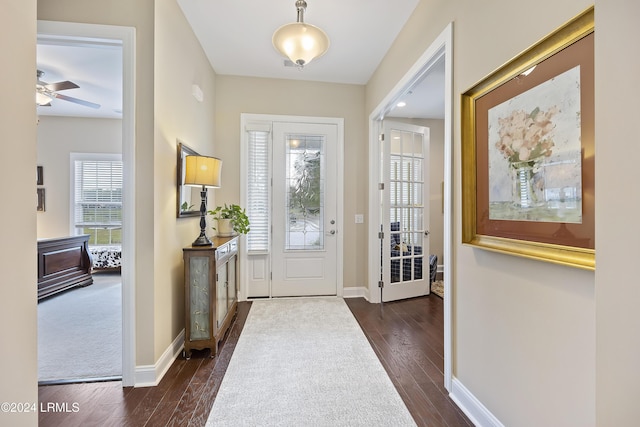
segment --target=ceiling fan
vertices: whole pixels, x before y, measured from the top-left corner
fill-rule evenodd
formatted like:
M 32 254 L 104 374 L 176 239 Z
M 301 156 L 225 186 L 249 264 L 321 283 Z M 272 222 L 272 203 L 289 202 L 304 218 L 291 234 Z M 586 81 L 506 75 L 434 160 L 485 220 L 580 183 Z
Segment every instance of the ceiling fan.
M 39 106 L 51 106 L 51 101 L 55 98 L 71 102 L 96 109 L 100 108 L 100 105 L 95 103 L 68 96 L 58 93 L 58 91 L 79 88 L 78 85 L 70 81 L 63 81 L 50 84 L 42 81 L 41 78 L 44 74 L 42 70 L 37 70 L 36 95 L 36 104 Z

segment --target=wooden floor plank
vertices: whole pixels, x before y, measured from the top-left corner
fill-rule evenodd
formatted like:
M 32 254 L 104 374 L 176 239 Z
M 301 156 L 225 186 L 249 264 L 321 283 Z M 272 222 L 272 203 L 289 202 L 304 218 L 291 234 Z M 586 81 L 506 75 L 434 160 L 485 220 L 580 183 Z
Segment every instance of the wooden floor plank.
M 205 425 L 251 307 L 251 302 L 238 303 L 238 312 L 226 336 L 221 342 L 217 356 L 211 359 L 209 350 L 194 351 L 189 361 L 179 358 L 174 362 L 158 386 L 143 388 L 122 387 L 121 382 L 91 383 L 39 386 L 39 402 L 77 403 L 80 409 L 77 413 L 43 412 L 39 413 L 39 425 L 43 427 L 74 426 L 127 427 L 186 426 L 201 427 Z M 471 427 L 472 423 L 453 402 L 444 388 L 443 363 L 443 303 L 441 297 L 431 296 L 381 304 L 372 304 L 361 298 L 345 300 L 410 412 L 419 426 L 442 427 Z

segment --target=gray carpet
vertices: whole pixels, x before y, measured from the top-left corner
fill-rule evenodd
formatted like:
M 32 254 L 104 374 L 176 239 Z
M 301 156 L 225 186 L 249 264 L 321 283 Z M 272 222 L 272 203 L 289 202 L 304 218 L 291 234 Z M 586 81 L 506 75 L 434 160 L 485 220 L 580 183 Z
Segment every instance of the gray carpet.
M 75 288 L 41 301 L 38 306 L 38 378 L 41 382 L 46 381 L 71 380 L 122 376 L 122 338 L 121 279 L 119 274 L 101 272 L 94 275 L 94 284 L 83 288 Z
M 206 426 L 368 426 L 415 426 L 414 421 L 352 314 L 343 300 L 338 298 L 295 299 L 254 301 L 210 414 Z

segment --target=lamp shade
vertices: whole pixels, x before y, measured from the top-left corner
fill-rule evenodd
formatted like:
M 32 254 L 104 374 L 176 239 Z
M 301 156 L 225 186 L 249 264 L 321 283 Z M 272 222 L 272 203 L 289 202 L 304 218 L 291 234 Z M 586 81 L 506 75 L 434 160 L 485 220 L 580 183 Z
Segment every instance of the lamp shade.
M 189 155 L 185 157 L 185 174 L 184 185 L 191 186 L 200 186 L 218 188 L 221 186 L 221 176 L 222 162 L 219 158 L 196 155 Z
M 328 50 L 330 42 L 328 37 L 324 31 L 313 25 L 299 22 L 284 25 L 275 31 L 272 38 L 272 42 L 275 48 L 284 56 L 289 58 L 292 62 L 301 67 L 321 56 Z

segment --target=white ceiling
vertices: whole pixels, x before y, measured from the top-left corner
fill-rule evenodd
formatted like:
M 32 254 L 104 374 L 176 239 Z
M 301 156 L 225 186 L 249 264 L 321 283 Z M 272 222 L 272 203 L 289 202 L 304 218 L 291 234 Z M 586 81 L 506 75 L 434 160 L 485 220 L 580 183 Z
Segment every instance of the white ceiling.
M 92 39 L 73 39 L 58 37 L 39 37 L 37 47 L 37 68 L 45 73 L 39 79 L 49 84 L 64 81 L 70 81 L 77 84 L 79 88 L 63 90 L 59 94 L 99 104 L 100 108 L 96 109 L 59 99 L 52 99 L 50 107 L 40 106 L 36 108 L 39 115 L 74 116 L 85 117 L 122 118 L 122 45 L 111 41 Z
M 310 63 L 301 71 L 294 67 L 284 66 L 284 60 L 271 45 L 271 36 L 278 27 L 296 20 L 295 0 L 177 0 L 214 69 L 217 74 L 357 84 L 366 84 L 418 3 L 418 0 L 309 0 L 304 21 L 322 28 L 328 35 L 331 43 L 326 54 Z M 69 80 L 81 87 L 59 92 L 65 95 L 100 104 L 101 108 L 95 109 L 54 98 L 51 107 L 38 107 L 38 114 L 98 117 L 121 117 L 122 99 L 122 62 L 121 47 L 95 40 L 45 39 L 39 36 L 37 51 L 38 68 L 46 73 L 40 80 L 50 83 Z M 444 109 L 443 95 L 444 67 L 433 68 L 420 85 L 412 89 L 412 94 L 407 97 L 407 106 L 389 116 L 435 118 L 442 117 Z
M 418 0 L 309 0 L 304 19 L 306 23 L 316 25 L 325 31 L 330 39 L 330 47 L 326 54 L 312 62 L 301 72 L 295 67 L 284 67 L 284 60 L 274 48 L 271 41 L 273 32 L 282 25 L 296 21 L 295 0 L 247 0 L 243 1 L 177 0 L 217 74 L 251 76 L 357 84 L 366 84 L 418 3 Z

